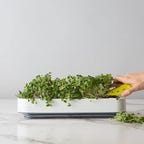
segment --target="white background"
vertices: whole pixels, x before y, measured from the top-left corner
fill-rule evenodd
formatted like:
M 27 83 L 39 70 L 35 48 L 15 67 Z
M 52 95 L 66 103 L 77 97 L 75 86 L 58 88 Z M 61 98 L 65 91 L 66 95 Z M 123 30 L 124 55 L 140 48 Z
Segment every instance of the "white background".
M 26 82 L 30 81 L 38 74 L 43 75 L 50 71 L 54 77 L 62 77 L 71 74 L 96 75 L 103 73 L 103 74 L 110 73 L 114 76 L 131 72 L 144 71 L 144 0 L 0 0 L 0 98 L 7 97 L 15 98 L 18 90 L 22 90 Z M 144 91 L 140 91 L 130 96 L 129 98 L 144 98 Z

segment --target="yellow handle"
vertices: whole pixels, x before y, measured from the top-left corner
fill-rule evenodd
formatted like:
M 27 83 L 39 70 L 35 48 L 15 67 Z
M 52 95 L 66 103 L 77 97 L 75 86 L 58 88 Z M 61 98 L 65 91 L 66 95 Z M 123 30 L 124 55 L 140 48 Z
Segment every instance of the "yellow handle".
M 109 91 L 106 95 L 107 96 L 121 96 L 124 91 L 132 87 L 130 84 L 122 84 L 122 85 Z

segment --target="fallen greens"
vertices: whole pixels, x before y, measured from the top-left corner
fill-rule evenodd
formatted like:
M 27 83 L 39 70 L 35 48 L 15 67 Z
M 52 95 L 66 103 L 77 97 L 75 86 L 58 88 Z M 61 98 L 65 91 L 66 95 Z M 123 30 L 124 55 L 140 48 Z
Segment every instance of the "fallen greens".
M 112 84 L 113 78 L 111 75 L 112 74 L 107 74 L 103 75 L 103 74 L 96 76 L 88 76 L 76 75 L 74 76 L 70 75 L 64 78 L 58 78 L 52 79 L 51 73 L 47 73 L 47 74 L 43 76 L 39 75 L 36 76 L 31 82 L 27 83 L 26 84 L 23 91 L 19 91 L 19 92 L 17 95 L 18 98 L 22 98 L 27 99 L 33 103 L 36 103 L 36 98 L 38 98 L 46 101 L 46 105 L 48 106 L 52 105 L 52 99 L 60 99 L 67 103 L 68 103 L 73 99 L 94 98 L 94 99 L 107 97 L 106 96 L 106 93 L 112 88 Z
M 141 124 L 144 123 L 144 117 L 140 116 L 136 115 L 138 114 L 123 112 L 118 112 L 116 115 L 115 120 L 120 122 L 129 123 L 137 123 Z

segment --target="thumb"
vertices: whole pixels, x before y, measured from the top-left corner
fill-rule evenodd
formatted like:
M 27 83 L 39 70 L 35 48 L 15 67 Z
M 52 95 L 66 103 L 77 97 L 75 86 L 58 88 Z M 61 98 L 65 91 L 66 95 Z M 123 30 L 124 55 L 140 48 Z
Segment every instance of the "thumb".
M 134 92 L 135 90 L 135 88 L 133 87 L 129 89 L 124 91 L 122 94 L 122 96 L 128 96 Z

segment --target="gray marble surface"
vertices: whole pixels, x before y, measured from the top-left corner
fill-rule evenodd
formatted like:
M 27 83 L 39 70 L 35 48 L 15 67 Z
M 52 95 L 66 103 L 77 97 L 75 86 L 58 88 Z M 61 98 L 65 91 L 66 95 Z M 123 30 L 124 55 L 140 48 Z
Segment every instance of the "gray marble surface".
M 93 118 L 88 119 L 81 118 L 83 119 L 27 119 L 23 117 L 23 115 L 17 113 L 16 109 L 17 103 L 15 99 L 0 99 L 0 143 L 3 144 L 97 144 L 95 143 L 102 144 L 144 144 L 144 124 L 128 124 L 116 122 L 111 119 L 99 119 Z M 144 115 L 144 99 L 127 99 L 126 104 L 127 102 L 127 111 L 132 111 L 137 113 L 138 112 Z

